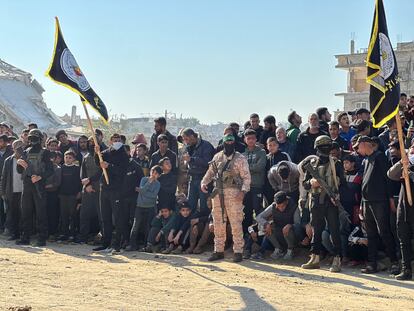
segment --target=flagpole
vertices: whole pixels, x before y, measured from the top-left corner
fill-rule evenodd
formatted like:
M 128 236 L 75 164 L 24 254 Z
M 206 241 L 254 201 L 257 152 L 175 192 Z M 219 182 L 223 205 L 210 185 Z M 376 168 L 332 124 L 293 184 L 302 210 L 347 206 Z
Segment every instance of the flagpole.
M 95 131 L 88 112 L 86 105 L 84 101 L 81 101 L 84 108 L 84 109 L 87 119 L 90 131 L 91 131 L 95 146 L 99 146 L 95 133 Z M 106 183 L 109 185 L 109 177 L 106 168 L 102 168 Z M 101 152 L 98 152 L 99 161 L 100 163 L 104 162 Z
M 408 202 L 411 208 L 413 202 L 412 198 L 411 187 L 409 177 L 409 173 L 408 166 L 404 163 L 407 163 L 407 155 L 405 151 L 405 148 L 403 134 L 401 118 L 399 113 L 397 113 L 395 117 L 396 118 L 396 122 L 398 134 L 398 138 L 401 152 L 401 155 L 403 167 L 403 178 L 404 178 L 407 197 Z

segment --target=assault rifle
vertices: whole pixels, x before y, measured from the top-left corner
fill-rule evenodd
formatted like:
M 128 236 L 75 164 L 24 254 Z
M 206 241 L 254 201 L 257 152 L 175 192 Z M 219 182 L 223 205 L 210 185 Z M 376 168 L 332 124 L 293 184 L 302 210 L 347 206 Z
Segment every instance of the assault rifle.
M 214 173 L 214 177 L 213 179 L 215 183 L 215 186 L 210 196 L 213 198 L 217 195 L 219 195 L 220 205 L 222 212 L 222 218 L 223 224 L 225 221 L 224 217 L 225 215 L 225 211 L 224 213 L 225 205 L 224 197 L 223 176 L 223 170 L 220 172 L 217 165 L 215 161 L 214 160 L 209 162 L 209 166 L 210 164 Z

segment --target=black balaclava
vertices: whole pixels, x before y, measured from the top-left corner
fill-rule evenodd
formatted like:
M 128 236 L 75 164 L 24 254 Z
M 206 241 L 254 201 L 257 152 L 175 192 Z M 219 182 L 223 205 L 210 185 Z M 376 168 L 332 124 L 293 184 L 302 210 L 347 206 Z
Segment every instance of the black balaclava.
M 317 148 L 317 155 L 318 155 L 320 159 L 319 163 L 323 164 L 328 162 L 329 160 L 330 151 L 332 150 L 332 146 L 330 145 L 323 145 L 318 147 Z
M 226 156 L 230 156 L 234 153 L 235 149 L 235 145 L 234 143 L 232 144 L 228 144 L 224 143 L 224 153 Z

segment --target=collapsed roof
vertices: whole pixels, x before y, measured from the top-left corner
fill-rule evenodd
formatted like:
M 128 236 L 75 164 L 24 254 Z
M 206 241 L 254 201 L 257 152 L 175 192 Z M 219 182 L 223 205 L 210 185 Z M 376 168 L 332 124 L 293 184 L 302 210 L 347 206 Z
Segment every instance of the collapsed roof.
M 40 129 L 51 131 L 57 128 L 67 125 L 47 107 L 43 99 L 42 94 L 45 90 L 36 80 L 32 78 L 32 75 L 9 64 L 0 59 L 0 122 L 10 123 L 17 130 L 25 128 L 28 123 L 32 122 L 36 123 Z

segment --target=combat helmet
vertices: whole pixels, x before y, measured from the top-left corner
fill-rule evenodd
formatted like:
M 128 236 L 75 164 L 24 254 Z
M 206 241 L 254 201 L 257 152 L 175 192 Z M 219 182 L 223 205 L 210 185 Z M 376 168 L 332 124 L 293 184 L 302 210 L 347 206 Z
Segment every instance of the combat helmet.
M 320 135 L 322 136 L 317 137 L 315 141 L 314 146 L 315 149 L 319 148 L 323 146 L 332 146 L 332 140 L 329 136 L 325 135 Z

